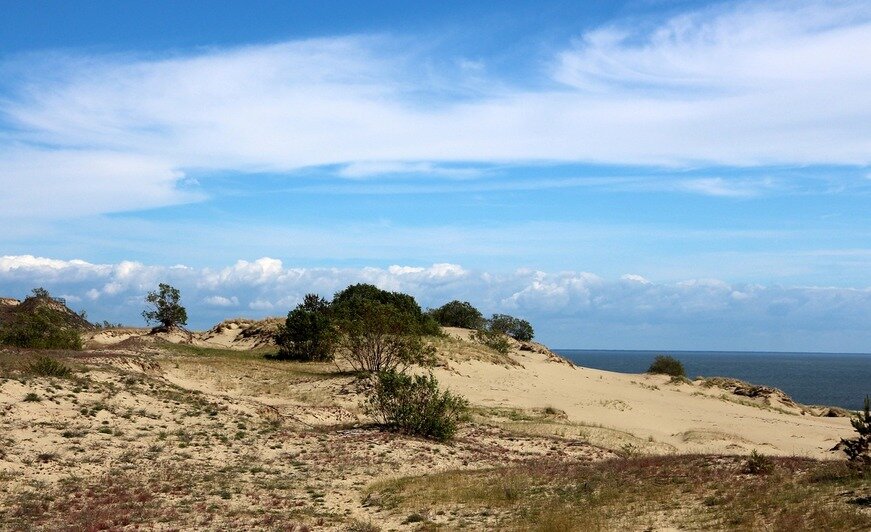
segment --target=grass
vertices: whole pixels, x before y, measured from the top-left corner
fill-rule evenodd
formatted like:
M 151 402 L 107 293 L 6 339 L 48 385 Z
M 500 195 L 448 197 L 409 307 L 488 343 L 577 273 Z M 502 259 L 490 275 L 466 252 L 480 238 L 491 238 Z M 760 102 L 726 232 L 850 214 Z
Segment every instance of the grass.
M 480 513 L 487 509 L 490 526 L 505 530 L 597 530 L 658 528 L 664 526 L 692 529 L 774 530 L 862 530 L 871 528 L 871 513 L 851 501 L 864 499 L 871 491 L 870 479 L 851 475 L 843 463 L 823 462 L 799 458 L 770 458 L 770 474 L 750 475 L 744 472 L 746 458 L 730 456 L 678 455 L 619 459 L 589 464 L 539 460 L 502 468 L 482 471 L 452 472 L 380 482 L 370 487 L 366 494 L 383 508 L 399 514 L 418 508 L 441 509 L 459 509 L 463 519 L 480 519 Z

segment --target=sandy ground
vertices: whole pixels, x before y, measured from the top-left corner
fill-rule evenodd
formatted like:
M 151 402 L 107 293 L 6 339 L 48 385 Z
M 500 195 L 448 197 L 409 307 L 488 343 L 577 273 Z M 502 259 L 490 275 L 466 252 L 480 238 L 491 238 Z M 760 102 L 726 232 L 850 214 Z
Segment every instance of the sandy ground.
M 150 523 L 156 528 L 292 529 L 296 522 L 315 523 L 318 529 L 348 530 L 348 523 L 377 523 L 385 529 L 403 528 L 403 516 L 389 515 L 368 499 L 367 487 L 380 480 L 449 470 L 480 469 L 547 455 L 572 460 L 601 460 L 618 454 L 699 452 L 745 454 L 754 449 L 766 454 L 842 458 L 830 448 L 853 432 L 846 418 L 814 417 L 799 406 L 773 399 L 749 399 L 699 382 L 670 384 L 668 377 L 620 374 L 572 366 L 540 346 L 515 344 L 513 352 L 503 356 L 468 341 L 468 330 L 449 330 L 449 337 L 435 342 L 442 360 L 433 372 L 443 385 L 471 400 L 474 419 L 461 430 L 456 443 L 447 445 L 386 433 L 371 425 L 361 409 L 360 381 L 329 364 L 297 364 L 267 360 L 250 348 L 263 345 L 263 324 L 239 321 L 200 334 L 173 333 L 159 337 L 138 329 L 100 330 L 87 339 L 85 352 L 59 355 L 76 370 L 72 378 L 0 377 L 0 522 L 8 528 L 56 529 L 81 523 L 93 524 L 95 512 L 108 511 L 105 522 Z M 459 513 L 427 516 L 432 521 L 450 526 L 463 516 Z M 220 352 L 197 350 L 196 346 L 227 349 Z M 477 524 L 486 529 L 487 516 L 477 516 Z

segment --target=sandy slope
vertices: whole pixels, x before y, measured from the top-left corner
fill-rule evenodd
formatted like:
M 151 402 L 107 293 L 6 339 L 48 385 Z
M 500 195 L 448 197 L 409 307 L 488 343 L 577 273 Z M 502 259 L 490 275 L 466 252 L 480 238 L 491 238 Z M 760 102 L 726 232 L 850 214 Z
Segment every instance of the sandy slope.
M 628 453 L 708 452 L 746 455 L 753 448 L 763 453 L 841 459 L 841 453 L 829 451 L 840 438 L 853 435 L 846 418 L 815 417 L 778 396 L 751 400 L 702 383 L 669 384 L 667 377 L 621 374 L 576 367 L 538 345 L 515 343 L 512 352 L 503 356 L 469 340 L 469 331 L 451 329 L 447 338 L 434 340 L 441 361 L 433 371 L 443 385 L 471 400 L 473 417 L 450 446 L 389 433 L 372 426 L 362 408 L 361 381 L 329 364 L 305 364 L 274 361 L 246 349 L 265 342 L 264 323 L 226 323 L 205 333 L 152 335 L 140 328 L 93 332 L 87 339 L 88 351 L 55 354 L 76 368 L 73 378 L 57 379 L 8 373 L 0 381 L 0 504 L 0 526 L 34 523 L 46 531 L 75 522 L 86 528 L 101 523 L 145 523 L 161 519 L 186 529 L 286 529 L 293 521 L 317 524 L 317 529 L 345 530 L 355 520 L 401 529 L 404 517 L 368 499 L 367 487 L 385 479 L 451 470 L 483 469 L 539 457 L 588 462 Z M 428 517 L 449 527 L 462 521 L 486 530 L 497 515 L 459 512 Z M 0 363 L 15 365 L 19 352 L 0 352 Z M 223 351 L 206 351 L 178 345 L 223 346 Z M 25 401 L 27 394 L 36 394 L 40 401 Z

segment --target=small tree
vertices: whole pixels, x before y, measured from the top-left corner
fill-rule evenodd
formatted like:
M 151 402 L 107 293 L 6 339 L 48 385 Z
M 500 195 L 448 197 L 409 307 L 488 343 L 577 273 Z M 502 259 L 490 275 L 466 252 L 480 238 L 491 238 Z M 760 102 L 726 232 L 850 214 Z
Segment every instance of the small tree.
M 336 332 L 330 316 L 330 307 L 327 301 L 315 294 L 307 294 L 303 302 L 288 314 L 284 327 L 279 333 L 276 338 L 279 348 L 278 358 L 305 361 L 328 361 L 333 359 L 333 349 L 336 338 Z
M 162 328 L 166 329 L 187 324 L 187 314 L 185 308 L 179 304 L 180 296 L 179 290 L 165 283 L 160 283 L 157 291 L 149 292 L 145 298 L 146 302 L 154 306 L 154 310 L 146 310 L 141 313 L 148 323 L 154 322 L 159 323 Z
M 685 371 L 681 362 L 676 358 L 666 355 L 658 355 L 651 364 L 646 373 L 657 374 L 663 374 L 677 377 L 681 376 L 685 376 Z
M 487 326 L 490 331 L 502 333 L 520 341 L 531 341 L 534 336 L 534 329 L 528 321 L 505 314 L 494 314 L 488 322 Z
M 863 411 L 851 419 L 851 424 L 859 435 L 854 438 L 841 440 L 845 454 L 847 455 L 849 464 L 856 469 L 862 471 L 871 471 L 871 397 L 866 395 L 864 403 Z
M 32 289 L 32 295 L 29 297 L 40 298 L 51 298 L 50 293 L 45 288 L 41 287 L 36 288 Z
M 354 307 L 353 311 L 344 311 L 337 317 L 340 333 L 340 347 L 339 354 L 352 365 L 355 370 L 370 372 L 393 371 L 403 371 L 413 364 L 429 365 L 434 357 L 433 347 L 424 345 L 420 332 L 420 325 L 416 317 L 389 304 L 367 300 Z
M 366 410 L 377 417 L 381 422 L 403 433 L 417 435 L 442 441 L 450 440 L 454 435 L 460 422 L 465 418 L 468 402 L 463 398 L 439 389 L 438 382 L 432 374 L 412 376 L 394 372 L 379 372 L 367 399 Z
M 442 326 L 449 327 L 460 327 L 470 329 L 479 329 L 483 326 L 485 321 L 481 312 L 468 302 L 464 301 L 454 300 L 436 309 L 429 311 L 430 315 Z

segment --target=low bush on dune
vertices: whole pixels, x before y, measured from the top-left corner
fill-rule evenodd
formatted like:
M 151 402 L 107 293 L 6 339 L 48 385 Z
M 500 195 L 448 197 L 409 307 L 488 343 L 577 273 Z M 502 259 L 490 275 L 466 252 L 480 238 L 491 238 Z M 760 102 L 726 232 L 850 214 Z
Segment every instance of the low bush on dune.
M 64 313 L 48 308 L 40 308 L 31 313 L 19 313 L 8 323 L 4 324 L 0 330 L 0 344 L 14 347 L 40 349 L 68 349 L 79 350 L 83 347 L 79 331 L 67 325 Z
M 648 369 L 646 373 L 655 374 L 663 374 L 675 377 L 686 376 L 685 370 L 681 362 L 676 358 L 666 355 L 658 355 L 654 360 Z
M 863 411 L 851 419 L 851 423 L 858 435 L 859 436 L 849 439 L 842 439 L 841 442 L 844 451 L 848 458 L 848 462 L 851 467 L 861 472 L 867 473 L 871 472 L 871 397 L 867 396 L 865 398 Z
M 366 410 L 386 425 L 402 433 L 421 436 L 441 441 L 446 441 L 452 439 L 461 421 L 465 418 L 468 405 L 466 400 L 447 391 L 440 391 L 437 379 L 430 374 L 413 376 L 390 371 L 378 373 L 366 403 Z
M 28 368 L 29 373 L 39 376 L 65 378 L 71 376 L 72 370 L 67 366 L 61 362 L 49 357 L 41 357 L 29 363 Z
M 480 343 L 496 351 L 501 354 L 507 354 L 510 350 L 510 345 L 505 335 L 498 332 L 487 330 L 478 330 L 473 333 L 471 337 L 473 341 Z

